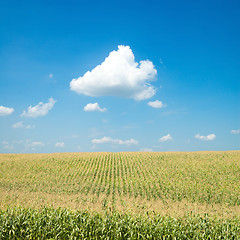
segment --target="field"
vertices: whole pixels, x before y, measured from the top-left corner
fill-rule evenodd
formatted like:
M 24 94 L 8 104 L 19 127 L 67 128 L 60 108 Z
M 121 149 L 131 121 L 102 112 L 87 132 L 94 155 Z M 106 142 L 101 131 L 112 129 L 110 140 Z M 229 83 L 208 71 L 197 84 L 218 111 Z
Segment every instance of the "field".
M 0 221 L 0 234 L 5 232 L 1 226 L 10 216 L 27 216 L 31 213 L 37 218 L 48 211 L 52 214 L 66 214 L 76 220 L 73 216 L 77 213 L 91 221 L 97 218 L 95 226 L 105 221 L 106 216 L 111 221 L 118 219 L 122 223 L 129 220 L 128 225 L 134 225 L 134 221 L 141 222 L 147 232 L 147 225 L 153 225 L 152 221 L 170 224 L 167 229 L 176 229 L 189 232 L 187 223 L 191 222 L 200 226 L 192 232 L 206 233 L 200 228 L 205 221 L 209 221 L 209 226 L 213 232 L 218 229 L 229 232 L 230 227 L 236 229 L 231 233 L 236 234 L 235 239 L 240 236 L 240 151 L 229 151 L 227 152 L 174 152 L 162 153 L 158 152 L 148 153 L 144 152 L 108 153 L 70 153 L 38 154 L 0 154 L 0 208 L 2 209 Z

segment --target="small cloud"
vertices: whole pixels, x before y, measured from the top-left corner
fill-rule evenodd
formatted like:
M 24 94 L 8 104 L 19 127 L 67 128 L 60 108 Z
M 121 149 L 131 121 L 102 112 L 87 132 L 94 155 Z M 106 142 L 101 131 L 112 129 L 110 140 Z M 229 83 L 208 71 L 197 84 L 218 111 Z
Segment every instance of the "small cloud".
M 10 150 L 14 149 L 14 146 L 9 144 L 10 143 L 6 141 L 2 141 L 3 148 L 9 150 Z
M 149 148 L 141 148 L 140 151 L 149 152 L 153 152 L 153 149 Z
M 14 112 L 14 108 L 10 108 L 2 106 L 0 106 L 0 116 L 6 116 L 12 114 Z
M 35 106 L 34 107 L 30 106 L 28 108 L 27 112 L 25 111 L 20 115 L 26 117 L 30 117 L 34 118 L 36 117 L 45 116 L 54 106 L 54 105 L 56 102 L 57 101 L 52 98 L 49 98 L 49 102 L 46 103 L 40 102 Z
M 163 62 L 161 58 L 160 59 L 159 61 L 162 66 L 163 64 Z
M 173 140 L 173 139 L 170 134 L 167 134 L 167 135 L 160 138 L 159 141 L 162 142 Z
M 53 73 L 50 73 L 49 76 L 49 78 L 52 78 L 53 77 Z
M 24 126 L 22 122 L 18 122 L 14 124 L 11 126 L 14 128 L 24 128 Z
M 167 104 L 163 104 L 163 102 L 158 100 L 154 101 L 152 101 L 151 103 L 151 101 L 147 103 L 148 105 L 154 108 L 162 108 L 167 106 Z
M 28 125 L 24 127 L 27 129 L 31 129 L 35 128 L 35 125 Z
M 40 147 L 44 146 L 44 143 L 43 143 L 39 141 L 35 141 L 37 142 L 32 142 L 30 143 L 31 147 Z
M 216 136 L 215 134 L 210 134 L 206 136 L 201 136 L 200 134 L 196 134 L 195 137 L 196 138 L 200 140 L 207 141 L 213 140 L 217 137 Z
M 63 148 L 65 146 L 64 142 L 58 142 L 54 145 L 57 147 Z
M 240 129 L 235 129 L 237 130 L 231 130 L 231 134 L 240 134 Z
M 84 111 L 91 112 L 89 111 L 94 111 L 105 112 L 108 110 L 105 108 L 100 108 L 99 104 L 97 102 L 95 103 L 89 103 L 84 107 Z
M 142 100 L 151 98 L 156 92 L 155 88 L 148 82 L 155 79 L 157 72 L 152 62 L 148 60 L 140 61 L 141 63 L 135 62 L 135 58 L 133 53 L 129 46 L 119 45 L 117 51 L 112 51 L 106 59 L 101 64 L 97 66 L 91 71 L 86 72 L 84 75 L 76 79 L 72 79 L 70 83 L 70 89 L 77 92 L 79 94 L 83 94 L 89 96 L 97 97 L 102 96 L 115 96 L 127 98 L 132 98 L 136 100 Z
M 131 138 L 130 140 L 125 140 L 125 141 L 118 139 L 112 139 L 111 137 L 107 137 L 103 136 L 105 137 L 98 139 L 94 139 L 93 138 L 92 143 L 96 144 L 111 143 L 122 145 L 137 145 L 138 143 L 139 142 Z
M 34 125 L 26 125 L 26 126 L 22 123 L 24 122 L 18 122 L 12 125 L 13 128 L 23 128 L 30 129 L 34 128 Z

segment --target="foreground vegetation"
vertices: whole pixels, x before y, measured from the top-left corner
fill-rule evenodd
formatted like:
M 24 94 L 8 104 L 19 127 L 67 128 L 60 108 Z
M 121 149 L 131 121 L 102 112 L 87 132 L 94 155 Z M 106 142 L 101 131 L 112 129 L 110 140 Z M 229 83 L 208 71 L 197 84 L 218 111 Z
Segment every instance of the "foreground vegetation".
M 84 212 L 73 212 L 62 209 L 51 209 L 45 208 L 41 210 L 25 209 L 13 209 L 0 212 L 0 239 L 87 239 L 240 239 L 240 218 L 236 218 L 229 220 L 222 220 L 207 217 L 195 216 L 186 216 L 177 219 L 170 217 L 164 217 L 157 215 L 152 217 L 146 216 L 132 216 L 124 214 L 119 214 L 115 213 L 102 215 Z
M 0 239 L 152 239 L 240 239 L 240 151 L 228 151 L 230 152 L 158 153 L 147 153 L 143 152 L 129 153 L 84 153 L 40 154 L 0 154 Z

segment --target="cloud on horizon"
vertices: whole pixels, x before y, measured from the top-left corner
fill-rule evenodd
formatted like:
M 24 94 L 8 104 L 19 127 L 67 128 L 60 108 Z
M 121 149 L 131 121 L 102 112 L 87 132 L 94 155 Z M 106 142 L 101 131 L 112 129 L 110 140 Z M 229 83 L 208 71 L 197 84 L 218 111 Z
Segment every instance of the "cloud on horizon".
M 37 118 L 35 117 L 45 116 L 54 106 L 54 105 L 56 102 L 57 101 L 52 98 L 49 98 L 49 101 L 46 103 L 40 102 L 35 106 L 29 106 L 27 111 L 24 111 L 21 115 L 21 116 L 28 117 Z
M 197 139 L 205 141 L 210 141 L 215 139 L 216 137 L 216 135 L 214 134 L 210 134 L 206 136 L 201 136 L 200 134 L 196 134 L 195 137 Z
M 13 144 L 12 146 L 8 141 L 2 141 L 3 148 L 9 150 L 13 150 L 14 148 Z
M 123 141 L 124 140 L 117 139 L 113 139 L 110 137 L 103 136 L 105 137 L 98 139 L 94 139 L 93 138 L 92 143 L 97 144 L 110 143 L 122 145 L 137 145 L 138 143 L 138 141 L 136 140 L 131 138 L 131 139 Z
M 135 62 L 135 57 L 132 51 L 129 46 L 119 45 L 117 51 L 112 51 L 106 59 L 99 65 L 92 70 L 86 72 L 83 76 L 76 79 L 72 79 L 70 83 L 70 89 L 77 92 L 77 93 L 95 97 L 104 96 L 115 96 L 128 98 L 132 98 L 136 100 L 141 100 L 148 99 L 155 95 L 156 91 L 155 88 L 148 82 L 155 79 L 157 72 L 152 62 L 148 60 L 140 61 L 140 63 Z
M 12 114 L 14 112 L 14 108 L 10 108 L 2 106 L 0 106 L 0 116 L 6 116 Z
M 147 152 L 153 152 L 153 149 L 149 148 L 141 148 L 140 151 Z
M 37 142 L 30 142 L 30 146 L 33 147 L 43 147 L 44 145 L 45 144 L 39 141 L 35 141 Z
M 97 102 L 95 103 L 89 103 L 84 107 L 84 111 L 91 112 L 89 111 L 94 111 L 105 112 L 108 110 L 105 108 L 100 108 L 99 104 Z

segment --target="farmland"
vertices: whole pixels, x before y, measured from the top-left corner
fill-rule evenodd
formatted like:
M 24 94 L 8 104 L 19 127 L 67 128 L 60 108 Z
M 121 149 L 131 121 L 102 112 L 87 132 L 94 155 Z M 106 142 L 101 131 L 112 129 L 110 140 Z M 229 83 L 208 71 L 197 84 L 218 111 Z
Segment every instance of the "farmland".
M 160 218 L 170 222 L 174 219 L 184 219 L 188 216 L 192 216 L 191 221 L 201 221 L 198 217 L 208 215 L 216 226 L 224 226 L 217 221 L 235 221 L 233 226 L 239 227 L 240 203 L 240 151 L 230 151 L 228 152 L 168 152 L 164 153 L 156 152 L 149 153 L 145 152 L 97 153 L 64 153 L 42 154 L 0 154 L 0 207 L 2 211 L 1 216 L 6 216 L 11 210 L 13 215 L 20 211 L 24 212 L 27 207 L 32 211 L 41 211 L 47 208 L 53 215 L 57 208 L 66 209 L 73 215 L 78 211 L 85 212 L 90 220 L 96 216 L 100 218 L 110 213 L 112 219 L 117 218 L 124 220 L 126 214 L 134 219 L 141 215 L 142 222 L 148 215 L 147 221 L 153 221 Z

